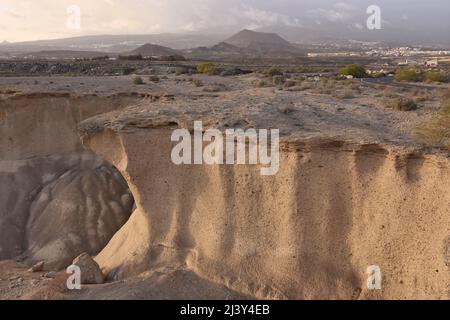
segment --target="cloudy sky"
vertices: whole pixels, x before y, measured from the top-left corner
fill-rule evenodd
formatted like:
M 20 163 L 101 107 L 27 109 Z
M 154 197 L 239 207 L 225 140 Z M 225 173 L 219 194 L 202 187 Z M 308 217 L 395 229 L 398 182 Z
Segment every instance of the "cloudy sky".
M 384 25 L 407 28 L 412 31 L 425 28 L 450 30 L 450 0 L 444 0 L 308 0 L 0 0 L 0 42 L 4 40 L 12 42 L 28 40 L 47 39 L 96 34 L 135 34 L 177 32 L 189 32 L 230 33 L 243 28 L 254 29 L 275 26 L 301 26 L 311 27 L 311 24 L 324 25 L 329 22 L 346 24 L 362 27 L 367 19 L 366 9 L 369 5 L 376 4 L 381 8 Z M 80 28 L 74 27 L 73 12 L 67 9 L 72 5 L 78 6 L 81 11 Z

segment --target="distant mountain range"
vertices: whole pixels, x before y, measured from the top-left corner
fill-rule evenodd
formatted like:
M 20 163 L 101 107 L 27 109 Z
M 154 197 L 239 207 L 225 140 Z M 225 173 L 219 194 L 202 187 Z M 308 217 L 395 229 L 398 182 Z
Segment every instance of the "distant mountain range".
M 416 27 L 409 22 L 393 25 L 385 24 L 381 30 L 368 30 L 361 21 L 357 23 L 344 23 L 337 21 L 328 21 L 302 20 L 302 25 L 293 25 L 279 24 L 268 27 L 262 27 L 253 31 L 244 30 L 229 38 L 229 34 L 203 34 L 199 33 L 173 34 L 169 33 L 161 34 L 131 35 L 103 35 L 85 36 L 51 40 L 30 41 L 13 43 L 7 42 L 0 42 L 0 52 L 17 53 L 64 50 L 83 51 L 96 51 L 110 53 L 120 53 L 133 51 L 143 45 L 148 44 L 158 45 L 176 50 L 183 50 L 202 47 L 209 48 L 222 42 L 241 48 L 259 50 L 267 50 L 264 45 L 270 43 L 269 47 L 276 43 L 279 50 L 291 50 L 289 42 L 297 44 L 323 44 L 353 40 L 373 42 L 381 42 L 392 46 L 409 45 L 430 45 L 450 48 L 450 38 L 446 29 Z
M 144 57 L 155 57 L 181 55 L 193 59 L 202 59 L 250 58 L 261 57 L 270 58 L 300 56 L 304 54 L 300 49 L 278 35 L 274 33 L 266 33 L 247 30 L 243 30 L 224 41 L 208 46 L 200 46 L 189 49 L 179 50 L 170 47 L 152 43 L 147 43 L 140 46 L 130 45 L 130 39 L 127 46 L 123 43 L 114 45 L 115 50 L 112 52 L 106 50 L 105 41 L 93 49 L 104 49 L 99 51 L 91 50 L 79 50 L 79 45 L 82 44 L 88 47 L 86 43 L 91 43 L 92 39 L 77 39 L 70 41 L 66 39 L 60 40 L 67 44 L 71 43 L 70 49 L 54 49 L 58 47 L 53 41 L 38 42 L 38 45 L 27 46 L 23 43 L 15 46 L 13 52 L 16 50 L 15 56 L 31 58 L 89 58 L 107 55 L 111 57 L 115 57 L 121 55 L 141 55 Z M 133 50 L 123 50 L 116 52 L 117 48 L 127 49 L 131 46 Z M 30 48 L 40 49 L 45 48 L 44 50 L 30 51 Z M 59 43 L 60 48 L 65 48 L 67 47 Z M 9 47 L 12 44 L 6 44 L 2 47 Z M 74 45 L 74 40 L 78 45 Z
M 349 40 L 339 38 L 338 34 L 324 36 L 320 30 L 309 30 L 301 34 L 298 27 L 283 26 L 276 29 L 279 33 L 247 30 L 243 30 L 224 40 L 225 36 L 217 35 L 213 36 L 192 34 L 186 35 L 165 34 L 151 35 L 90 36 L 73 38 L 16 43 L 0 42 L 0 56 L 17 56 L 39 58 L 91 58 L 96 56 L 107 55 L 112 57 L 120 55 L 141 55 L 145 57 L 182 55 L 188 58 L 196 59 L 231 58 L 241 57 L 246 58 L 265 57 L 269 58 L 286 57 L 296 57 L 306 54 L 301 45 L 317 42 L 323 43 L 345 41 Z M 384 36 L 385 30 L 371 31 L 353 30 L 355 40 L 359 40 L 358 36 L 378 43 L 380 38 L 387 39 L 396 38 L 392 36 Z M 265 29 L 259 29 L 265 31 L 270 31 Z
M 215 44 L 225 37 L 224 35 L 180 34 L 151 34 L 147 35 L 104 35 L 86 36 L 49 40 L 32 41 L 12 43 L 0 43 L 0 52 L 30 52 L 54 50 L 97 51 L 101 52 L 116 53 L 128 52 L 136 49 L 143 45 L 150 43 L 175 49 L 182 49 L 191 48 L 199 46 L 210 46 Z

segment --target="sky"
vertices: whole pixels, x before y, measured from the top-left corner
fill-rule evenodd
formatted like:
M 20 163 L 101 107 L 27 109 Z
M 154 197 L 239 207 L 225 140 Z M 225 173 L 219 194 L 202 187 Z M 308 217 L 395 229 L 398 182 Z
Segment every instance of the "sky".
M 130 34 L 199 32 L 216 33 L 226 33 L 231 30 L 267 28 L 273 26 L 301 26 L 322 25 L 328 22 L 347 24 L 363 28 L 368 16 L 365 11 L 369 5 L 379 5 L 384 25 L 405 28 L 413 31 L 427 29 L 446 29 L 450 31 L 450 0 L 444 0 L 272 0 L 0 0 L 0 41 L 16 42 L 30 40 L 52 39 L 86 35 L 105 34 Z

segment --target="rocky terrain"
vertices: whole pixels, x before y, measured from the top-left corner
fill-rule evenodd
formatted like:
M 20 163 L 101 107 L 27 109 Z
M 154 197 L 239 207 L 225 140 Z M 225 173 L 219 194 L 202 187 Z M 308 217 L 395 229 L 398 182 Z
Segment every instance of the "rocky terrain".
M 105 77 L 77 76 L 5 77 L 0 80 L 0 260 L 9 260 L 0 263 L 0 299 L 205 299 L 340 299 L 449 298 L 450 163 L 448 150 L 438 145 L 423 145 L 413 130 L 439 110 L 444 87 L 404 88 L 348 80 L 322 79 L 287 71 L 272 75 L 264 71 L 226 76 L 178 72 L 169 64 L 160 64 L 134 74 Z M 218 165 L 176 166 L 171 161 L 171 134 L 175 128 L 191 128 L 195 120 L 202 120 L 205 128 L 279 129 L 281 141 L 280 170 L 276 176 L 261 177 L 258 165 L 222 166 Z M 66 289 L 64 269 L 82 253 L 92 256 L 104 276 L 105 284 L 86 284 L 79 291 Z M 420 94 L 425 98 L 414 110 L 402 111 L 386 107 L 385 100 L 395 94 L 405 98 Z M 383 272 L 383 291 L 367 290 L 367 268 L 377 264 Z

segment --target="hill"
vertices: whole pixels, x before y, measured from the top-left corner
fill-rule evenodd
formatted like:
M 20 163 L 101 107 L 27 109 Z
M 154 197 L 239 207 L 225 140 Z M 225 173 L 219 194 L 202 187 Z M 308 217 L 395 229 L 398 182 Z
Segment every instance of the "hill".
M 224 43 L 232 45 L 236 47 L 255 50 L 263 49 L 265 50 L 276 51 L 295 50 L 296 48 L 289 42 L 277 34 L 273 33 L 269 33 L 259 32 L 248 30 L 243 30 L 231 37 L 224 41 Z
M 130 52 L 129 53 L 129 54 L 134 55 L 141 55 L 144 57 L 168 56 L 175 55 L 182 55 L 179 51 L 166 47 L 158 45 L 152 44 L 146 44 Z

